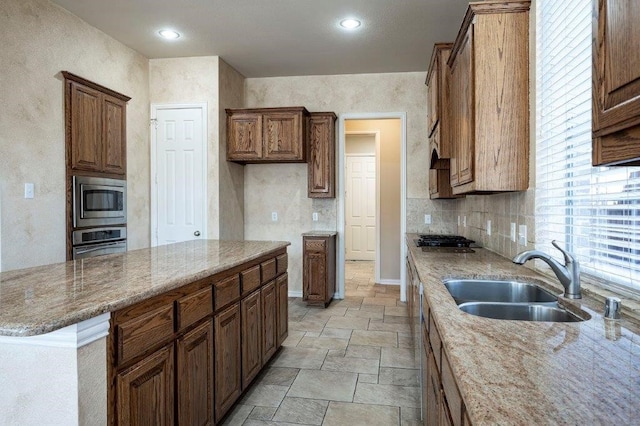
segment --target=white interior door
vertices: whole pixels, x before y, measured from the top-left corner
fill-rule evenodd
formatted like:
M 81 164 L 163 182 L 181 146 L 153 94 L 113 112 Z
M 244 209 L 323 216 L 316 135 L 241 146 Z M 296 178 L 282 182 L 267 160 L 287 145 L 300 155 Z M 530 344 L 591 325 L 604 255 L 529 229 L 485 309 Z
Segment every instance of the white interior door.
M 376 238 L 376 156 L 346 156 L 346 192 L 345 196 L 346 210 L 346 222 L 345 239 L 346 247 L 345 260 L 375 260 Z
M 205 221 L 206 214 L 206 135 L 204 117 L 206 117 L 206 107 L 190 107 L 160 108 L 156 109 L 155 154 L 156 188 L 156 233 L 155 244 L 160 245 L 206 237 Z

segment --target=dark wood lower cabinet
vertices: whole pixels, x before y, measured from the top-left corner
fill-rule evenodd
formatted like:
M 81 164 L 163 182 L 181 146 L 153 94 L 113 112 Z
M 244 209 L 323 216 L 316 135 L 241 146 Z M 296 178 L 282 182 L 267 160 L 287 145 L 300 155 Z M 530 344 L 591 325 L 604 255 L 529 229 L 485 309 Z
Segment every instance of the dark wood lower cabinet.
M 281 346 L 283 341 L 288 337 L 288 274 L 285 273 L 276 279 L 277 301 L 277 334 L 278 332 L 277 341 L 277 347 Z
M 213 320 L 209 319 L 177 340 L 177 373 L 178 425 L 212 425 L 214 421 L 214 385 L 213 362 Z
M 174 345 L 171 343 L 119 373 L 116 378 L 117 386 L 117 421 L 119 425 L 165 425 L 169 426 L 174 424 Z
M 336 290 L 336 265 L 335 261 L 336 251 L 336 237 L 333 233 L 324 235 L 308 233 L 303 235 L 303 300 L 310 305 L 321 305 L 325 307 L 329 304 Z
M 214 317 L 215 377 L 215 413 L 217 423 L 240 395 L 242 390 L 241 373 L 241 319 L 240 304 L 236 303 Z
M 262 358 L 265 362 L 273 356 L 277 349 L 277 308 L 276 285 L 276 281 L 274 280 L 264 286 L 261 291 L 262 309 Z
M 242 327 L 242 385 L 245 389 L 262 368 L 262 351 L 261 347 L 262 323 L 261 324 L 262 312 L 261 294 L 260 290 L 256 290 L 247 297 L 242 300 L 241 305 Z

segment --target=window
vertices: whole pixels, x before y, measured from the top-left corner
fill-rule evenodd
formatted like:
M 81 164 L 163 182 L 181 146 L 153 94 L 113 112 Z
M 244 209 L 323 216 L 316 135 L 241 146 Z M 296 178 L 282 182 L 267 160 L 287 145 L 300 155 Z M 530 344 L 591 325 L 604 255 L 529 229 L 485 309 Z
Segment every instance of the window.
M 591 167 L 591 129 L 592 1 L 578 0 L 561 1 L 539 0 L 537 4 L 536 113 L 536 247 L 548 253 L 559 253 L 550 245 L 553 239 L 578 256 L 582 271 L 599 277 L 635 293 L 640 293 L 640 167 Z

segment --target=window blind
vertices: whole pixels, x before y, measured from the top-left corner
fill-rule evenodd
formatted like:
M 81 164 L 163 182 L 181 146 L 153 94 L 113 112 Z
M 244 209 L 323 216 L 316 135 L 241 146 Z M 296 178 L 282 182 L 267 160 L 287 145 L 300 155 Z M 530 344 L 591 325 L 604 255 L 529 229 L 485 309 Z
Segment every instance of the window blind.
M 556 240 L 577 256 L 583 272 L 603 278 L 615 287 L 620 286 L 635 293 L 640 293 L 640 167 L 591 167 L 592 142 L 591 137 L 592 1 L 578 0 L 553 1 L 549 0 L 538 0 L 536 10 L 537 33 L 536 68 L 536 248 L 563 259 L 551 245 L 551 240 Z

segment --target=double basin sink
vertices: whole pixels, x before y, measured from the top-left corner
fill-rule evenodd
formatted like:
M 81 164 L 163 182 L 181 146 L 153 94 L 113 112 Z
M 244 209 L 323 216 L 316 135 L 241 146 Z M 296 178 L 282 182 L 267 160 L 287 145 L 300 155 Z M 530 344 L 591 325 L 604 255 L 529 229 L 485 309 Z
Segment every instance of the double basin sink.
M 446 279 L 443 283 L 461 310 L 470 314 L 488 318 L 508 320 L 565 322 L 577 322 L 584 320 L 559 306 L 557 297 L 534 284 L 517 281 L 501 280 L 467 279 Z

